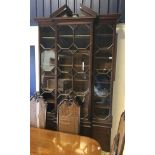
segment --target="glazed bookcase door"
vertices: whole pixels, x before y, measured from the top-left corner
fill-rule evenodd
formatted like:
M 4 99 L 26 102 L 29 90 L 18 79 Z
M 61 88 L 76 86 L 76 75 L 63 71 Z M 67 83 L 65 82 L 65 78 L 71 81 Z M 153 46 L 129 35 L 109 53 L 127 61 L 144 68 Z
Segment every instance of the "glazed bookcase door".
M 93 117 L 94 121 L 103 121 L 107 119 L 111 114 L 112 91 L 112 86 L 113 80 L 112 80 L 113 60 L 113 50 L 114 46 L 113 33 L 113 26 L 110 24 L 104 24 L 100 23 L 102 24 L 97 25 L 95 29 L 95 41 L 94 60 L 94 89 L 93 108 Z
M 47 103 L 47 119 L 48 117 L 49 119 L 48 115 L 51 115 L 53 110 L 53 116 L 54 118 L 54 114 L 55 102 L 55 96 L 56 88 L 55 90 L 56 76 L 55 72 L 56 68 L 56 61 L 55 42 L 55 28 L 52 26 L 40 26 L 39 29 L 39 35 L 40 35 L 39 39 L 40 39 L 39 43 L 40 53 L 40 92 L 43 96 Z M 48 122 L 48 119 L 47 120 L 46 122 Z
M 89 98 L 90 94 L 89 90 L 90 78 L 90 61 L 91 57 L 90 52 L 90 24 L 66 24 L 62 25 L 62 24 L 57 27 L 58 32 L 57 34 L 58 38 L 57 43 L 58 58 L 57 71 L 57 84 L 58 88 L 57 93 L 57 104 L 58 104 L 64 99 L 68 96 L 73 96 L 73 97 L 77 96 L 81 102 L 83 102 L 81 106 L 81 119 L 85 119 L 84 118 L 88 119 L 88 114 L 89 102 L 90 102 Z
M 115 25 L 106 21 L 102 21 L 95 25 L 94 31 L 94 49 L 93 54 L 94 62 L 93 73 L 94 77 L 93 81 L 94 85 L 93 91 L 92 108 L 92 137 L 98 141 L 101 145 L 103 150 L 105 151 L 109 151 L 110 149 L 111 126 L 112 124 L 112 102 L 113 82 L 113 78 L 115 57 L 114 45 L 115 41 Z

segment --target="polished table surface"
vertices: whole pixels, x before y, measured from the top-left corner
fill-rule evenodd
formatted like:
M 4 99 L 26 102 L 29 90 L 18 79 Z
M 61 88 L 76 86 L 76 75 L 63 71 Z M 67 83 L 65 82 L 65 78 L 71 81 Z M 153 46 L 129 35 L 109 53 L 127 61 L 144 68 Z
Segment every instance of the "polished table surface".
M 88 137 L 81 136 L 72 134 L 69 134 L 61 132 L 48 130 L 44 129 L 34 128 L 30 128 L 30 154 L 33 155 L 101 155 L 101 148 L 98 142 L 95 140 Z

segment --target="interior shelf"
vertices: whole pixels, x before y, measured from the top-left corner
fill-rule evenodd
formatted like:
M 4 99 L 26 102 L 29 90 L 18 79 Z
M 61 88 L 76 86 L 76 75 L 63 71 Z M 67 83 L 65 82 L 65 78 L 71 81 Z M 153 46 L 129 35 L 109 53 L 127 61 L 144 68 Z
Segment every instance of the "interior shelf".
M 74 81 L 81 82 L 79 81 L 86 82 L 90 80 L 78 80 L 74 79 Z
M 62 37 L 73 38 L 73 37 L 76 38 L 89 37 L 92 35 L 59 35 L 59 37 Z
M 58 66 L 67 67 L 74 67 L 72 66 L 77 67 L 82 67 L 82 65 L 77 65 L 79 64 L 75 65 L 77 64 L 72 65 L 64 64 L 58 64 Z M 83 66 L 88 67 L 90 65 L 85 65 Z
M 103 103 L 99 103 L 93 107 L 96 107 L 94 108 L 105 109 L 111 109 L 111 106 L 109 105 L 98 105 Z M 97 103 L 97 102 L 96 101 L 96 103 Z
M 47 93 L 52 93 L 55 89 L 42 88 L 42 92 L 43 90 L 42 94 Z
M 111 36 L 112 38 L 113 34 L 95 34 L 95 36 Z
M 58 64 L 58 66 L 67 67 L 72 67 L 74 65 L 62 64 Z
M 44 47 L 40 42 L 40 47 L 44 50 L 55 50 L 55 48 L 54 47 L 50 48 Z
M 72 81 L 73 79 L 70 79 L 58 78 L 58 80 L 68 81 Z M 86 82 L 90 80 L 82 80 L 78 79 L 80 80 L 74 79 L 74 81 L 78 81 L 76 82 L 80 81 L 79 82 L 81 81 Z
M 97 83 L 100 84 L 110 84 L 112 82 L 110 81 L 106 82 L 95 82 L 97 85 Z
M 105 68 L 103 69 L 96 69 L 97 74 L 107 74 L 112 71 L 112 68 L 109 69 Z
M 58 82 L 59 80 L 68 81 L 72 81 L 72 79 L 59 78 L 58 77 Z
M 96 57 L 95 55 L 95 59 L 103 59 L 112 60 L 112 57 Z
M 82 65 L 76 64 L 73 65 L 76 67 L 82 67 Z M 91 66 L 89 65 L 83 65 L 86 67 Z
M 44 39 L 55 39 L 55 37 L 50 37 L 49 37 L 44 36 L 40 38 Z
M 44 78 L 52 78 L 54 81 L 55 76 L 53 75 L 44 75 Z
M 99 95 L 94 95 L 94 97 L 99 98 L 105 98 L 111 95 L 111 93 L 107 93 L 107 95 L 97 96 Z M 100 103 L 102 102 L 97 102 Z

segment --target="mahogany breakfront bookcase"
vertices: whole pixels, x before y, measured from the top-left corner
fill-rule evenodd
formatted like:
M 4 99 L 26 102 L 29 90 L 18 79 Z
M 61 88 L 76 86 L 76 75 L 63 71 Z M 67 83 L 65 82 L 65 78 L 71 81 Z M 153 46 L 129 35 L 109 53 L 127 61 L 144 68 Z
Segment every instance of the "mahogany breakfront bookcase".
M 80 7 L 80 14 L 74 14 L 66 4 L 54 12 L 51 14 L 49 18 L 37 18 L 39 29 L 40 73 L 40 91 L 47 103 L 46 128 L 48 129 L 57 130 L 57 108 L 62 100 L 69 96 L 76 96 L 81 103 L 80 106 L 80 135 L 84 135 L 96 139 L 100 144 L 105 152 L 110 150 L 110 141 L 112 121 L 112 104 L 113 84 L 115 73 L 116 49 L 116 24 L 119 16 L 118 14 L 106 15 L 97 15 L 93 10 L 82 5 Z

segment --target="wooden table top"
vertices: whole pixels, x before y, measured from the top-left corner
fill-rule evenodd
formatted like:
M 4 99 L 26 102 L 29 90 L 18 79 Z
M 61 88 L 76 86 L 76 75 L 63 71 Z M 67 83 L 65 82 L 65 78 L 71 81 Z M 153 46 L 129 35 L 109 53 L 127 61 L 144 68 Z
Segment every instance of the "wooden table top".
M 69 134 L 56 131 L 53 131 L 44 129 L 34 128 L 30 128 L 30 154 L 33 155 L 101 155 L 101 148 L 98 142 L 95 140 L 88 137 L 81 136 L 77 135 Z

